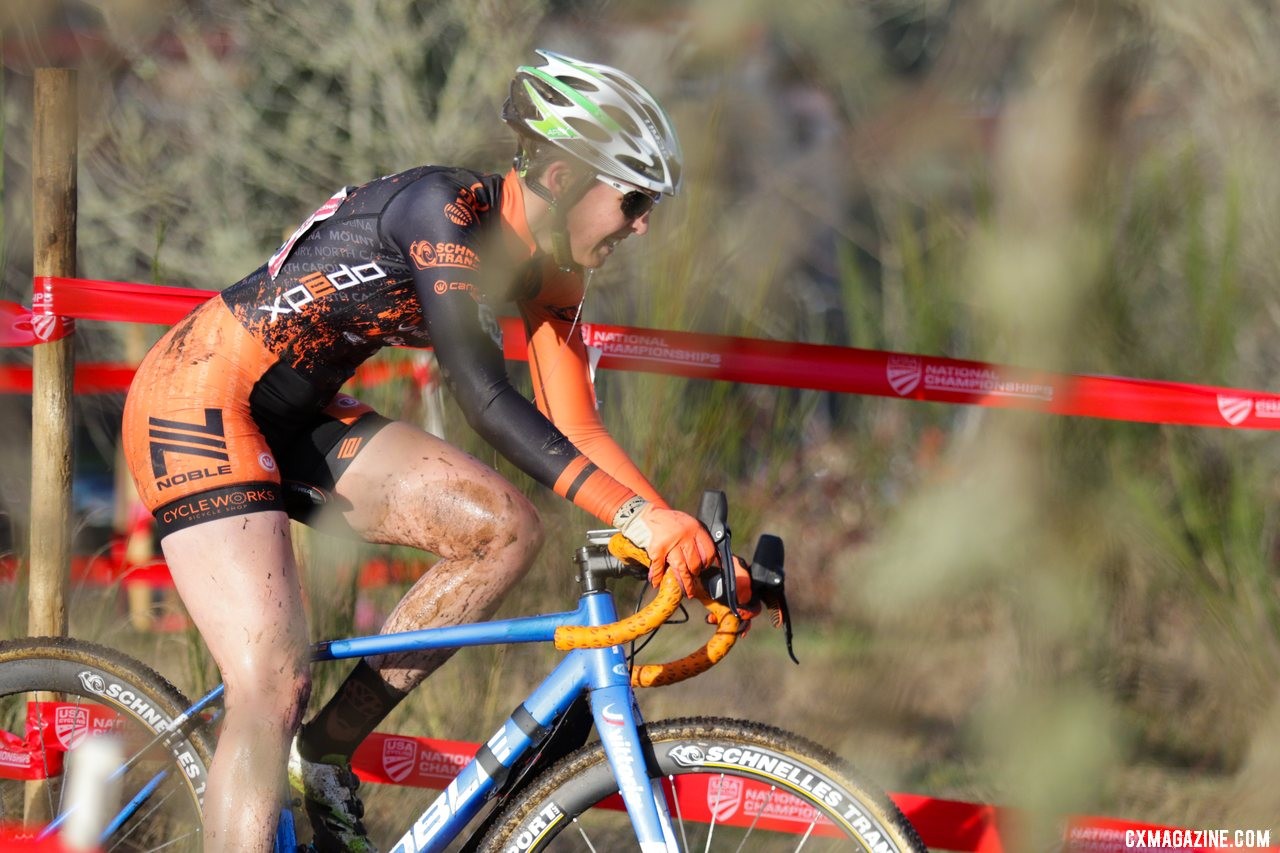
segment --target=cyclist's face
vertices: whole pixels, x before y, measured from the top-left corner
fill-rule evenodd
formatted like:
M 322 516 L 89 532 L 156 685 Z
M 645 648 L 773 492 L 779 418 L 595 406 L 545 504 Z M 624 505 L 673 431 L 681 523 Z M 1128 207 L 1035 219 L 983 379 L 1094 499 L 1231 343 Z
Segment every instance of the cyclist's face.
M 623 212 L 623 192 L 598 180 L 570 210 L 567 217 L 570 245 L 574 261 L 588 268 L 600 267 L 620 241 L 633 234 L 643 236 L 648 230 L 650 212 L 632 219 Z

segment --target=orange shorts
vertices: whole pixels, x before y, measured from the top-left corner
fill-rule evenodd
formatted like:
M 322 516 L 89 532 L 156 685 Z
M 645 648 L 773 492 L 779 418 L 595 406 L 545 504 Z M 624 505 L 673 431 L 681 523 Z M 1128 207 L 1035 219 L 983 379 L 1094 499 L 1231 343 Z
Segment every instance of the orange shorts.
M 137 371 L 125 404 L 123 430 L 125 456 L 142 502 L 155 515 L 160 536 L 214 518 L 285 508 L 281 478 L 330 489 L 372 436 L 389 421 L 355 399 L 342 394 L 322 396 L 248 334 L 217 296 L 173 327 L 150 351 Z

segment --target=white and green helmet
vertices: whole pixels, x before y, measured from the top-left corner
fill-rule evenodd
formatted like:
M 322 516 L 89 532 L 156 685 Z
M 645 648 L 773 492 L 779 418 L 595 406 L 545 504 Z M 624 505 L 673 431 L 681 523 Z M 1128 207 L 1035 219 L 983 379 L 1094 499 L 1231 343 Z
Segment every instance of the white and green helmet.
M 546 50 L 535 51 L 546 61 L 542 66 L 519 66 L 511 84 L 510 95 L 503 107 L 503 119 L 521 134 L 550 143 L 584 162 L 603 175 L 654 192 L 675 195 L 681 180 L 681 149 L 670 119 L 653 96 L 632 77 L 613 67 L 581 61 Z

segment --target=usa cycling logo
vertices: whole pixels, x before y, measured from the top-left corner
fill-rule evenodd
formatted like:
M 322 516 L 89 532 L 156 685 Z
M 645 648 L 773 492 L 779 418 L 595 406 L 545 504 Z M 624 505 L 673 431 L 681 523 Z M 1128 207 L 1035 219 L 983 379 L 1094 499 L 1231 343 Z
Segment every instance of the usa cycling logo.
M 413 740 L 391 737 L 383 741 L 382 758 L 383 770 L 392 781 L 396 783 L 402 782 L 409 776 L 415 765 L 417 758 L 417 744 Z
M 901 396 L 906 396 L 912 393 L 919 385 L 923 376 L 923 364 L 920 358 L 909 356 L 890 355 L 886 367 L 886 376 L 889 384 L 894 391 Z
M 1219 394 L 1217 398 L 1218 411 L 1226 422 L 1230 425 L 1237 426 L 1245 421 L 1253 413 L 1253 399 L 1248 397 L 1237 397 Z
M 90 713 L 88 707 L 66 706 L 58 706 L 55 712 L 55 733 L 59 741 L 65 749 L 70 750 L 75 748 L 89 735 L 90 725 Z
M 720 823 L 730 818 L 737 813 L 743 800 L 744 782 L 741 778 L 721 775 L 716 781 L 709 781 L 706 791 L 706 801 L 708 809 L 711 813 L 715 823 Z

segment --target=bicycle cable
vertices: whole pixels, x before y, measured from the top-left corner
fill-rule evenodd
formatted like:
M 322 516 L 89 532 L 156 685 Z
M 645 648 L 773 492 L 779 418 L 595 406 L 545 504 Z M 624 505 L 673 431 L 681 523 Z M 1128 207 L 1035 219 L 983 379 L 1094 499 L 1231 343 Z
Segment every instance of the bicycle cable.
M 661 625 L 653 631 L 641 638 L 631 639 L 630 648 L 627 658 L 629 670 L 633 670 L 635 658 L 653 639 L 661 628 L 668 624 L 684 624 L 690 622 L 691 618 L 682 600 L 677 606 L 683 618 L 679 619 L 669 618 Z M 650 587 L 645 583 L 641 587 L 635 608 L 636 613 L 641 610 Z

